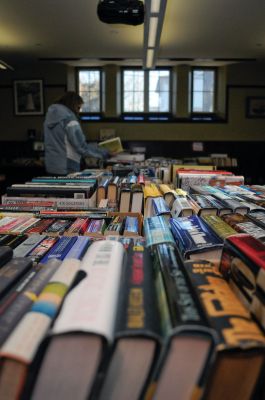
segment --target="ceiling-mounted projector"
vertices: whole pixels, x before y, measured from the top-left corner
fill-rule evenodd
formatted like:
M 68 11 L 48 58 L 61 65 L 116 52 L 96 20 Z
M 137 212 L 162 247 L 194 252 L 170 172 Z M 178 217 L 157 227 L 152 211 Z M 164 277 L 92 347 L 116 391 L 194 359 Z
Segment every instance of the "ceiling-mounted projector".
M 136 0 L 100 0 L 98 4 L 97 11 L 98 16 L 101 21 L 106 23 L 113 24 L 117 24 L 138 25 L 144 23 L 144 5 L 142 1 Z

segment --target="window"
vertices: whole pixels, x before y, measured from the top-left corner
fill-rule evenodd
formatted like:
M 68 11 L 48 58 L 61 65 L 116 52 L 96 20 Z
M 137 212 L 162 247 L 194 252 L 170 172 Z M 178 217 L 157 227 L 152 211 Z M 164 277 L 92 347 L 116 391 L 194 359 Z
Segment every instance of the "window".
M 171 80 L 170 69 L 159 69 L 148 71 L 144 71 L 140 69 L 123 69 L 122 77 L 123 81 L 123 86 L 122 109 L 123 113 L 151 113 L 155 114 L 160 113 L 170 113 Z
M 77 80 L 78 94 L 84 99 L 84 103 L 81 109 L 81 113 L 99 113 L 102 111 L 101 98 L 101 85 L 102 87 L 101 80 L 102 82 L 101 75 L 101 69 L 78 69 L 77 74 Z
M 191 109 L 193 113 L 214 113 L 215 109 L 215 102 L 216 80 L 216 69 L 198 69 L 196 68 L 192 70 L 192 94 L 191 98 L 192 102 Z

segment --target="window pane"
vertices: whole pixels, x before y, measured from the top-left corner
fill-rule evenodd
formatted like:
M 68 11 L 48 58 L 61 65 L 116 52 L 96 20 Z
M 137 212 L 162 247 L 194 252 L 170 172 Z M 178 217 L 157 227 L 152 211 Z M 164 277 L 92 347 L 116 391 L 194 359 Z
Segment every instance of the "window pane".
M 144 112 L 144 71 L 138 70 L 125 70 L 123 73 L 123 86 L 124 90 L 123 97 L 123 112 Z
M 193 112 L 214 112 L 214 101 L 215 79 L 215 70 L 194 70 L 193 73 Z
M 155 71 L 149 71 L 149 103 L 148 112 L 169 112 L 169 106 L 170 84 L 170 70 L 157 70 Z
M 100 70 L 80 70 L 78 75 L 79 79 L 79 95 L 83 98 L 84 102 L 81 111 L 84 112 L 100 112 Z

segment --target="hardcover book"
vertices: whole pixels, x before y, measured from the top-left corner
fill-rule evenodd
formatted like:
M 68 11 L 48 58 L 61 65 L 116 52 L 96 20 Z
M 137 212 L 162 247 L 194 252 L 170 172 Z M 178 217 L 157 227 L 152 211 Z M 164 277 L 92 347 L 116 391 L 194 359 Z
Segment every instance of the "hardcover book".
M 223 219 L 216 215 L 205 215 L 201 217 L 204 222 L 210 227 L 219 238 L 223 240 L 226 238 L 231 235 L 235 235 L 237 233 L 230 225 L 226 223 Z
M 0 307 L 0 346 L 2 346 L 4 342 L 11 333 L 20 320 L 29 309 L 34 301 L 61 263 L 59 260 L 52 259 L 44 266 L 40 264 L 33 268 L 25 275 L 19 281 L 15 288 L 8 293 L 1 302 Z
M 144 199 L 143 186 L 142 184 L 136 183 L 131 186 L 131 201 L 130 210 L 131 212 L 135 212 L 142 213 L 143 211 L 143 205 Z
M 174 237 L 177 243 L 177 245 L 184 259 L 189 259 L 194 260 L 203 259 L 210 260 L 217 263 L 220 261 L 221 253 L 223 245 L 223 241 L 211 230 L 207 226 L 200 217 L 195 215 L 188 217 L 182 217 L 170 220 L 171 228 Z
M 157 245 L 160 244 L 166 243 L 175 246 L 175 241 L 168 224 L 162 216 L 153 216 L 155 217 L 145 218 L 144 221 L 144 233 L 146 240 L 146 246 L 148 247 L 152 247 Z
M 198 206 L 199 207 L 197 212 L 198 216 L 211 215 L 217 215 L 218 209 L 216 206 L 215 207 L 211 201 L 210 202 L 207 196 L 198 194 L 191 194 L 190 197 L 195 201 Z
M 172 218 L 184 217 L 185 216 L 190 216 L 194 214 L 194 210 L 191 204 L 187 198 L 186 196 L 176 196 L 171 209 L 171 214 Z
M 2 361 L 0 376 L 0 398 L 18 398 L 25 385 L 29 366 L 33 360 L 43 339 L 47 332 L 53 319 L 55 318 L 57 311 L 74 279 L 77 272 L 80 266 L 80 260 L 66 259 L 61 265 L 45 286 L 31 308 L 21 319 L 14 330 L 9 336 L 1 348 L 0 354 Z
M 226 215 L 222 216 L 222 219 L 228 224 L 236 231 L 240 233 L 247 233 L 260 240 L 264 243 L 265 241 L 265 229 L 256 224 L 245 215 L 244 215 L 237 213 L 233 213 Z
M 262 242 L 247 234 L 239 234 L 230 237 L 225 240 L 220 266 L 220 270 L 225 277 L 229 282 L 231 286 L 244 305 L 246 306 L 264 328 L 265 328 L 265 299 L 264 295 L 265 291 L 265 246 Z
M 114 344 L 111 350 L 106 368 L 106 372 L 101 390 L 98 397 L 101 400 L 111 399 L 120 400 L 124 400 L 129 394 L 130 400 L 135 400 L 139 399 L 147 383 L 158 356 L 161 343 L 160 319 L 155 289 L 154 273 L 150 251 L 144 247 L 144 241 L 138 241 L 136 245 L 131 241 L 126 251 L 127 255 L 126 261 L 121 280 L 117 316 L 115 324 Z
M 185 262 L 185 269 L 193 286 L 196 291 L 205 310 L 211 325 L 218 335 L 218 341 L 216 345 L 216 355 L 206 387 L 205 394 L 205 398 L 212 400 L 232 400 L 236 399 L 245 400 L 252 398 L 253 391 L 258 379 L 264 362 L 265 338 L 263 332 L 252 318 L 250 314 L 238 299 L 216 267 L 206 262 Z
M 214 353 L 215 333 L 209 324 L 201 302 L 192 286 L 186 276 L 184 267 L 182 261 L 172 246 L 164 245 L 157 245 L 154 251 L 154 263 L 156 278 L 155 278 L 164 335 L 164 349 L 153 376 L 152 383 L 149 388 L 149 393 L 154 393 L 150 397 L 154 399 L 162 399 L 173 400 L 177 399 L 186 400 L 193 398 L 200 398 L 197 394 L 202 392 L 211 364 Z
M 163 197 L 157 197 L 152 199 L 153 207 L 153 213 L 151 213 L 155 216 L 162 216 L 168 220 L 171 216 L 169 207 Z
M 55 398 L 67 400 L 88 398 L 91 392 L 94 381 L 105 350 L 105 344 L 113 342 L 118 303 L 118 296 L 123 268 L 123 262 L 125 251 L 121 243 L 107 240 L 109 241 L 95 241 L 89 248 L 82 260 L 79 283 L 75 284 L 66 297 L 59 315 L 56 320 L 50 333 L 50 338 L 33 391 L 32 400 Z
M 124 236 L 139 236 L 140 232 L 139 222 L 137 217 L 130 216 L 126 216 L 125 219 L 124 231 L 123 232 Z
M 62 261 L 70 250 L 77 238 L 78 237 L 70 237 L 64 236 L 59 238 L 59 239 L 44 256 L 40 261 L 42 264 L 46 264 L 50 259 L 54 258 L 58 259 Z

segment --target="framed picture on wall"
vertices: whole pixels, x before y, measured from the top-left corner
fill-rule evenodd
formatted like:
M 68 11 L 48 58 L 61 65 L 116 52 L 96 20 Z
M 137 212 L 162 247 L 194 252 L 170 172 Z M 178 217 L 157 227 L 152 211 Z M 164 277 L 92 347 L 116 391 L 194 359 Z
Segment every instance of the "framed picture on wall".
M 259 96 L 253 97 L 255 96 L 251 97 L 247 97 L 246 104 L 246 117 L 249 118 L 265 118 L 265 97 Z
M 25 116 L 44 115 L 44 107 L 43 84 L 43 80 L 39 79 L 33 79 L 31 80 L 15 80 L 13 84 L 14 94 L 14 107 L 16 116 Z

